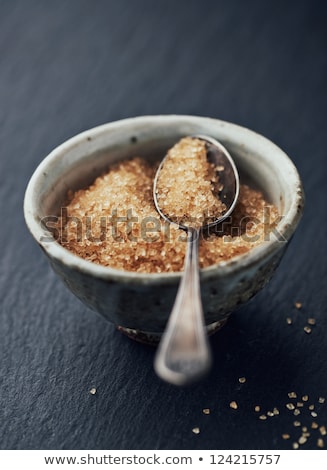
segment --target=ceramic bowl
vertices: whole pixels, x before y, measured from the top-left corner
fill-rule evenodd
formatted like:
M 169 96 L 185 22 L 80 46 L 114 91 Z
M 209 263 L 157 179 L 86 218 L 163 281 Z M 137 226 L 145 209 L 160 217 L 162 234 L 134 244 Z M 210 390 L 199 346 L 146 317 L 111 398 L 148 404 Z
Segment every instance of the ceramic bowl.
M 48 258 L 53 269 L 72 292 L 86 305 L 99 313 L 133 338 L 149 342 L 158 340 L 163 331 L 174 301 L 180 279 L 180 273 L 148 274 L 122 271 L 98 265 L 78 257 L 53 240 L 41 221 L 44 217 L 58 215 L 70 189 L 75 190 L 87 186 L 113 162 L 137 155 L 150 159 L 162 157 L 167 149 L 183 136 L 195 134 L 204 134 L 217 139 L 225 145 L 233 157 L 243 181 L 250 179 L 254 185 L 262 189 L 269 201 L 274 203 L 282 216 L 276 230 L 279 236 L 272 236 L 262 244 L 245 254 L 201 270 L 201 290 L 206 323 L 209 332 L 218 329 L 236 307 L 247 301 L 268 282 L 279 263 L 302 215 L 304 197 L 301 183 L 297 170 L 286 154 L 272 142 L 257 133 L 237 125 L 214 119 L 192 116 L 165 115 L 136 117 L 106 124 L 84 132 L 70 139 L 51 152 L 36 169 L 27 187 L 24 204 L 25 219 L 29 230 Z

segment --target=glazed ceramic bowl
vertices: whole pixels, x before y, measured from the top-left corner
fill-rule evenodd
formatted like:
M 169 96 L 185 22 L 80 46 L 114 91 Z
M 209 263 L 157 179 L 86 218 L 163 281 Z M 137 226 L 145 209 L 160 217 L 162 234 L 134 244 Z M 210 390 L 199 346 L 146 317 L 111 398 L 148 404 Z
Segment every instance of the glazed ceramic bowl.
M 163 331 L 174 301 L 180 279 L 180 273 L 148 274 L 122 271 L 98 265 L 80 258 L 70 252 L 54 240 L 42 222 L 44 217 L 57 216 L 66 198 L 68 189 L 76 190 L 87 186 L 112 163 L 136 155 L 151 159 L 163 157 L 167 149 L 184 135 L 203 134 L 217 139 L 225 145 L 233 157 L 243 181 L 251 180 L 252 184 L 262 189 L 269 201 L 274 203 L 282 216 L 276 230 L 278 234 L 245 254 L 201 270 L 201 290 L 206 323 L 209 331 L 213 331 L 221 326 L 235 308 L 252 297 L 268 282 L 279 263 L 302 215 L 303 205 L 303 190 L 297 170 L 286 154 L 272 142 L 248 129 L 219 120 L 192 116 L 165 115 L 161 116 L 145 116 L 127 119 L 99 126 L 75 136 L 51 152 L 41 163 L 31 178 L 26 191 L 24 206 L 26 223 L 31 233 L 48 258 L 54 270 L 73 293 L 85 304 L 105 317 L 131 336 L 141 340 L 150 341 L 158 339 Z

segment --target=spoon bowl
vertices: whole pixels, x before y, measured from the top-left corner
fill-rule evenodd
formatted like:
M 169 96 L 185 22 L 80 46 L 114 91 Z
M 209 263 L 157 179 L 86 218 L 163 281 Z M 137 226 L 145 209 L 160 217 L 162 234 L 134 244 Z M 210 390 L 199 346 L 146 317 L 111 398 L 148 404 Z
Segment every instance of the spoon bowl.
M 202 225 L 187 225 L 178 223 L 179 228 L 187 231 L 188 235 L 187 242 L 187 249 L 184 264 L 184 270 L 178 290 L 175 302 L 164 333 L 156 354 L 154 366 L 157 373 L 161 378 L 175 385 L 185 385 L 199 379 L 209 370 L 211 363 L 211 355 L 205 330 L 205 325 L 201 297 L 198 257 L 199 239 L 201 230 L 211 228 L 219 224 L 231 214 L 236 205 L 239 193 L 239 175 L 232 157 L 222 144 L 213 138 L 202 135 L 194 135 L 192 138 L 204 141 L 206 149 L 207 159 L 213 165 L 218 177 L 219 187 L 217 196 L 225 205 L 224 211 L 212 222 Z M 153 190 L 154 203 L 159 214 L 168 222 L 175 223 L 162 209 L 158 201 L 158 182 L 163 167 L 169 155 L 168 153 L 159 166 L 155 176 Z

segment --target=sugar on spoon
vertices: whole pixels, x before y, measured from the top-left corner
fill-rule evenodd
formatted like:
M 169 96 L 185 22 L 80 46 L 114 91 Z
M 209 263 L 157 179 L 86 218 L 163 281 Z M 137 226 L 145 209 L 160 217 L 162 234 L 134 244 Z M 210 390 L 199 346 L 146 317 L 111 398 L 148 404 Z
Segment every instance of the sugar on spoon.
M 186 385 L 199 379 L 208 371 L 211 365 L 211 354 L 208 343 L 202 306 L 198 257 L 199 239 L 201 231 L 211 228 L 219 224 L 231 214 L 236 205 L 239 193 L 239 178 L 237 169 L 231 155 L 221 143 L 210 137 L 202 135 L 195 135 L 190 138 L 204 141 L 205 145 L 207 160 L 215 171 L 219 183 L 216 196 L 224 205 L 224 210 L 199 224 L 191 220 L 177 222 L 179 228 L 187 231 L 187 245 L 183 272 L 174 305 L 155 356 L 154 367 L 157 375 L 168 382 L 177 385 Z M 158 212 L 166 221 L 176 224 L 176 221 L 171 215 L 166 213 L 162 205 L 159 188 L 160 177 L 163 167 L 169 157 L 169 152 L 161 162 L 155 176 L 153 190 L 154 203 Z

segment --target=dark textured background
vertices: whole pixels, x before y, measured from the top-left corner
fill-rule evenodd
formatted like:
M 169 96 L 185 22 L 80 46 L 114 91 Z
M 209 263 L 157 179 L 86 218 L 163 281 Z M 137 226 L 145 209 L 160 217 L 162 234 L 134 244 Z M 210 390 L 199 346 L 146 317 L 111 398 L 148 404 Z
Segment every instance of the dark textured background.
M 309 403 L 316 403 L 319 396 L 327 396 L 326 239 L 326 120 L 327 98 L 326 10 L 322 1 L 265 1 L 79 0 L 53 1 L 39 0 L 0 0 L 0 85 L 1 213 L 0 424 L 1 448 L 56 449 L 208 449 L 239 448 L 268 449 L 289 448 L 301 432 L 292 425 L 295 418 L 310 427 L 312 419 L 306 406 L 297 419 L 285 408 L 290 390 L 309 395 Z M 232 316 L 227 326 L 211 340 L 215 363 L 209 378 L 188 389 L 177 389 L 158 380 L 152 370 L 153 349 L 132 342 L 76 300 L 58 280 L 25 227 L 22 210 L 24 192 L 28 181 L 35 168 L 51 149 L 78 132 L 105 122 L 136 115 L 162 113 L 198 114 L 225 119 L 251 128 L 272 139 L 290 155 L 302 176 L 307 198 L 304 218 L 274 279 L 255 299 Z M 260 422 L 253 407 L 260 403 L 264 412 L 278 406 L 281 415 Z M 327 403 L 316 405 L 319 424 L 327 424 Z M 308 317 L 316 317 L 317 323 L 310 336 L 302 331 Z M 304 448 L 315 448 L 319 432 L 313 431 Z M 303 310 L 297 311 L 292 304 L 297 300 L 303 302 Z M 228 407 L 233 399 L 240 405 L 236 412 Z M 291 434 L 290 442 L 280 438 L 283 432 Z M 212 409 L 209 417 L 202 414 L 204 406 Z M 191 433 L 194 426 L 202 428 L 199 436 Z M 239 376 L 246 376 L 247 382 L 241 386 L 238 382 Z M 88 392 L 93 385 L 98 389 L 95 397 Z M 286 317 L 294 318 L 291 327 L 286 324 Z

